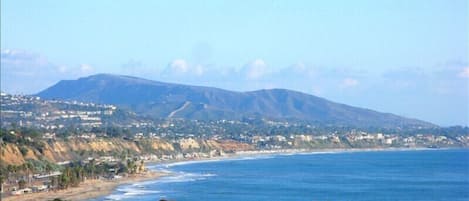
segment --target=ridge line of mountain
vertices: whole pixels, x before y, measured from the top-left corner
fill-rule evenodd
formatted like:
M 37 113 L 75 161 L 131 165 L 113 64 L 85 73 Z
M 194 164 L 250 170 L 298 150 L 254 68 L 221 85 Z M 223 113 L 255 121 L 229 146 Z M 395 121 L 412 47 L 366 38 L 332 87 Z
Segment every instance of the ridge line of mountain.
M 125 75 L 105 74 L 97 74 L 91 76 L 79 78 L 75 80 L 63 80 L 52 86 L 36 94 L 42 98 L 51 99 L 74 100 L 108 104 L 113 104 L 146 116 L 161 118 L 166 117 L 179 108 L 186 102 L 192 102 L 188 106 L 174 114 L 174 118 L 198 119 L 203 120 L 255 118 L 263 118 L 275 120 L 286 120 L 303 121 L 326 125 L 365 127 L 399 128 L 404 127 L 425 128 L 438 126 L 431 123 L 411 118 L 403 117 L 389 113 L 384 113 L 365 108 L 361 108 L 335 102 L 306 93 L 285 89 L 265 89 L 243 92 L 233 91 L 212 87 L 188 85 L 162 82 Z

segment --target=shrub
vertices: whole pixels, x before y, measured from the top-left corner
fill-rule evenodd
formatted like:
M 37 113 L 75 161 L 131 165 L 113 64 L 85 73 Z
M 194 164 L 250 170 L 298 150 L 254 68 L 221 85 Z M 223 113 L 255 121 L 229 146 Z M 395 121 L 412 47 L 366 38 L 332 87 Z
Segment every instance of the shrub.
M 26 156 L 29 150 L 25 147 L 24 146 L 20 146 L 22 147 L 19 147 L 19 149 L 22 155 L 25 156 Z

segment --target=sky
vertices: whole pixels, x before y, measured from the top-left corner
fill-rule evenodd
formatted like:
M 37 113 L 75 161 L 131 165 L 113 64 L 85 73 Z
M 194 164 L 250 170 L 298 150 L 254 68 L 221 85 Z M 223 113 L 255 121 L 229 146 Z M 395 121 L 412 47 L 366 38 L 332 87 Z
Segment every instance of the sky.
M 155 80 L 186 84 L 209 86 L 238 91 L 278 88 L 290 89 L 322 97 L 337 102 L 429 121 L 442 126 L 459 125 L 469 125 L 469 4 L 467 0 L 379 0 L 331 0 L 279 1 L 275 0 L 171 1 L 128 1 L 111 0 L 89 1 L 47 1 L 1 0 L 1 91 L 16 94 L 34 94 L 64 79 L 73 79 L 98 73 L 124 74 Z

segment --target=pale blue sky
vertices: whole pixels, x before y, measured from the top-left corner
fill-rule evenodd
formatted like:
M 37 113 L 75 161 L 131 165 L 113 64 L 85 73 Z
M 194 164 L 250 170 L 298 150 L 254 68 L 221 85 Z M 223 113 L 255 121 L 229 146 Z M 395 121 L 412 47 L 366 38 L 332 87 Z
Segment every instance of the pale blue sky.
M 126 74 L 164 81 L 212 86 L 241 91 L 265 88 L 286 88 L 301 91 L 344 103 L 426 120 L 442 125 L 469 125 L 469 71 L 468 58 L 469 30 L 468 1 L 451 0 L 361 1 L 145 1 L 41 1 L 1 0 L 2 92 L 34 94 L 62 79 L 71 79 L 96 73 L 109 73 Z

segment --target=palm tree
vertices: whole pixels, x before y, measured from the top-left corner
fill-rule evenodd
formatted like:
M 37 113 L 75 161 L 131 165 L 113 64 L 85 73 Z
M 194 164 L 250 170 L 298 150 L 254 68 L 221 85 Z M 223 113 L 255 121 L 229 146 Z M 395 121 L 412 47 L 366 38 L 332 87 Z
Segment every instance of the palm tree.
M 49 163 L 47 163 L 45 167 L 45 170 L 49 175 L 53 169 L 52 165 Z
M 61 189 L 65 189 L 68 188 L 70 180 L 69 176 L 67 175 L 65 171 L 64 172 L 63 174 L 59 176 L 58 180 L 58 184 Z
M 25 164 L 26 168 L 25 168 L 27 172 L 28 184 L 30 185 L 32 181 L 31 174 L 33 173 L 34 169 L 34 165 L 29 161 L 28 160 Z
M 57 184 L 57 177 L 55 176 L 53 177 L 51 177 L 50 182 L 50 187 L 51 189 L 55 189 L 55 187 Z
M 88 166 L 88 170 L 91 176 L 91 178 L 96 179 L 93 177 L 95 177 L 94 175 L 96 170 L 95 159 L 93 159 L 89 162 Z
M 27 186 L 25 186 L 26 182 L 22 179 L 23 180 L 18 181 L 18 187 L 19 189 L 23 189 Z
M 11 176 L 12 173 L 16 178 L 17 166 L 13 165 L 7 165 L 7 169 L 8 173 L 7 178 L 9 180 Z
M 23 165 L 18 166 L 17 172 L 21 173 L 18 175 L 21 176 L 21 180 L 24 180 L 25 174 L 27 168 L 26 163 L 21 164 Z

